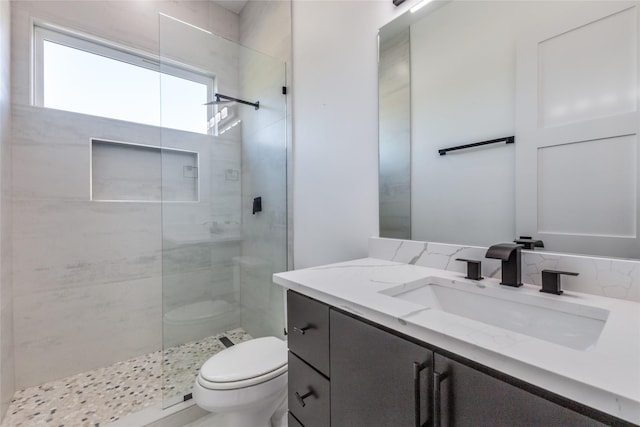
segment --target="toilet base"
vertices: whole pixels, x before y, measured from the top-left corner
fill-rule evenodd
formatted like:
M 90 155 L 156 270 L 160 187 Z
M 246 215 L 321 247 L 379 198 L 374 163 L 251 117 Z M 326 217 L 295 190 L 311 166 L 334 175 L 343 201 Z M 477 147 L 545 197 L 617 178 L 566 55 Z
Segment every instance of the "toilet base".
M 254 427 L 288 427 L 287 410 L 287 400 L 285 394 L 278 408 L 270 419 L 265 419 L 264 414 L 228 413 L 212 413 L 204 417 L 193 423 L 193 427 L 245 427 L 249 426 Z
M 286 427 L 286 421 L 283 425 L 281 419 L 286 420 L 287 402 L 287 390 L 286 385 L 287 375 L 286 373 L 269 382 L 270 386 L 265 383 L 244 389 L 245 396 L 236 396 L 234 392 L 219 392 L 203 389 L 196 379 L 193 392 L 195 402 L 203 409 L 211 411 L 216 414 L 210 420 L 197 427 Z M 220 402 L 225 397 L 231 400 Z M 274 389 L 275 393 L 269 391 Z M 264 395 L 267 391 L 270 394 Z M 241 397 L 249 399 L 245 400 Z

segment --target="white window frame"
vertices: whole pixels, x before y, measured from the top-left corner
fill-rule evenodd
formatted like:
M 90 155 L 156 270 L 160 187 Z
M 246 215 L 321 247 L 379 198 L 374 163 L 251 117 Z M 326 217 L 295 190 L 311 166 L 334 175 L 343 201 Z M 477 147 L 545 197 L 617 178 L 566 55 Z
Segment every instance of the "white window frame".
M 215 87 L 215 75 L 197 68 L 152 54 L 128 47 L 125 47 L 109 41 L 67 29 L 46 22 L 33 21 L 33 54 L 32 105 L 44 107 L 44 41 L 48 41 L 108 58 L 155 71 L 161 74 L 165 74 L 203 84 L 207 87 L 208 99 L 213 99 Z M 213 107 L 208 106 L 208 118 L 213 115 Z

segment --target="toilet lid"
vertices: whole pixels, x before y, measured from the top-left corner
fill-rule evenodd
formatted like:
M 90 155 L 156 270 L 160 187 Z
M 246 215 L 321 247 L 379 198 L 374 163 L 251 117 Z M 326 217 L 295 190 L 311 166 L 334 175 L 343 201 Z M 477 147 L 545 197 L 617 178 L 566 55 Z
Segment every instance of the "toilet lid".
M 275 337 L 263 337 L 249 340 L 225 349 L 208 359 L 202 366 L 200 370 L 200 377 L 210 383 L 223 383 L 236 382 L 263 376 L 271 372 L 280 371 L 287 363 L 287 346 L 285 341 Z

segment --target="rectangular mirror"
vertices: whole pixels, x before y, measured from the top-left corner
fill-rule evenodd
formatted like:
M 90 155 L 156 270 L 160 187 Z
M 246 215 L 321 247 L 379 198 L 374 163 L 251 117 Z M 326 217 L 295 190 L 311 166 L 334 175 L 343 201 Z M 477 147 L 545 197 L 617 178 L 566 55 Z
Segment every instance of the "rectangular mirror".
M 516 2 L 502 1 L 443 1 L 430 3 L 415 14 L 408 11 L 379 30 L 380 236 L 426 241 L 485 246 L 524 235 L 545 241 L 545 250 L 627 258 L 640 258 L 640 214 L 638 210 L 640 157 L 638 146 L 639 16 L 639 2 L 591 1 Z M 440 149 L 513 136 L 515 144 L 496 143 L 439 154 Z

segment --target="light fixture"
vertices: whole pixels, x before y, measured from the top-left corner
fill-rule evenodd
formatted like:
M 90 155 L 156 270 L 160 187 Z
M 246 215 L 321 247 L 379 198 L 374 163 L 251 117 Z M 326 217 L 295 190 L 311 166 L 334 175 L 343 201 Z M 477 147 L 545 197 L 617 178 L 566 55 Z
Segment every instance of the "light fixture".
M 419 10 L 432 1 L 433 0 L 423 0 L 417 4 L 411 8 L 410 7 L 410 12 L 413 13 L 417 12 Z

